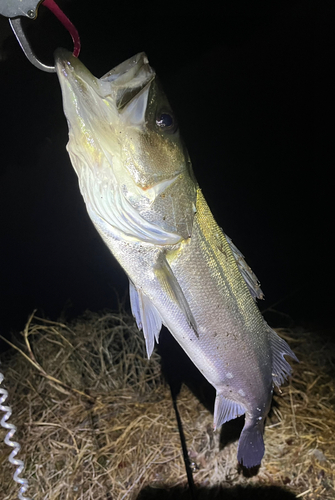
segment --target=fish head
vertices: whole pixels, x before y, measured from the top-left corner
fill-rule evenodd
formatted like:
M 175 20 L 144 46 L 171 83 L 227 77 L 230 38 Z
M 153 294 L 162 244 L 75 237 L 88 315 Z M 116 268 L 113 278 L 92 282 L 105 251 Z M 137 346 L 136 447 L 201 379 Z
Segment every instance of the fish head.
M 93 210 L 98 211 L 99 198 L 108 196 L 102 192 L 108 189 L 115 205 L 117 197 L 121 196 L 143 217 L 156 224 L 160 224 L 164 230 L 189 234 L 194 211 L 194 203 L 196 194 L 189 156 L 180 136 L 176 120 L 170 105 L 145 54 L 140 53 L 117 66 L 100 79 L 96 77 L 76 58 L 65 49 L 58 49 L 55 54 L 56 68 L 62 91 L 64 112 L 68 121 L 69 133 L 69 141 L 67 147 L 73 166 L 79 178 L 79 184 L 89 212 Z M 166 191 L 180 177 L 188 186 L 178 188 L 191 196 L 182 198 L 179 215 L 175 200 L 169 202 L 176 213 L 170 217 L 163 214 L 164 208 L 160 202 Z M 179 225 L 184 215 L 183 228 Z

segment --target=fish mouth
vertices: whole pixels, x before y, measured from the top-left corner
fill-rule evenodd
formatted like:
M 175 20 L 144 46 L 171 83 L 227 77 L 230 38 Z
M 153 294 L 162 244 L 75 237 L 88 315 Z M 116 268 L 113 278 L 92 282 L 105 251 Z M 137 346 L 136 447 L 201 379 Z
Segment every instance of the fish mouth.
M 60 82 L 66 80 L 68 84 L 73 88 L 82 88 L 88 86 L 100 97 L 104 99 L 111 96 L 115 102 L 117 110 L 121 110 L 155 78 L 155 72 L 149 64 L 148 58 L 144 52 L 139 53 L 118 65 L 99 79 L 93 76 L 90 72 L 78 58 L 74 57 L 72 53 L 65 49 L 60 48 L 55 51 L 55 65 Z
M 59 80 L 61 81 L 65 79 L 70 83 L 78 82 L 78 78 L 83 81 L 87 84 L 91 86 L 92 84 L 93 75 L 89 71 L 80 61 L 78 58 L 74 57 L 72 53 L 67 50 L 62 48 L 58 48 L 54 53 L 55 61 L 55 65 Z
M 144 52 L 141 52 L 121 63 L 113 69 L 104 75 L 100 80 L 108 82 L 117 82 L 118 85 L 124 85 L 129 84 L 135 80 L 146 80 L 148 76 L 148 78 L 152 77 L 153 71 L 149 64 L 148 58 Z

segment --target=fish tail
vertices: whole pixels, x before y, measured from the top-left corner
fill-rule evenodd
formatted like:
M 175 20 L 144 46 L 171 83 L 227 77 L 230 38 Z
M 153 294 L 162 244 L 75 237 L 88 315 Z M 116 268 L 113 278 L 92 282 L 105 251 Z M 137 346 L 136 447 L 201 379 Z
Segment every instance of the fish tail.
M 246 423 L 246 425 L 243 429 L 239 440 L 237 457 L 240 464 L 247 468 L 254 467 L 260 465 L 262 458 L 263 458 L 265 449 L 263 437 L 263 432 L 264 426 L 257 423 L 251 423 L 248 427 Z

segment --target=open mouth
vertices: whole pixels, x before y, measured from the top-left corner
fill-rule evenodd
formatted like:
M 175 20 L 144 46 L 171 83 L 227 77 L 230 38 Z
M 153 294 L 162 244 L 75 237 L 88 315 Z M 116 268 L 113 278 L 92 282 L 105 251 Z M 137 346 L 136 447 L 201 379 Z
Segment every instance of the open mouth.
M 56 50 L 55 54 L 56 68 L 60 81 L 66 79 L 69 85 L 73 88 L 83 88 L 83 85 L 89 85 L 102 99 L 112 95 L 117 109 L 121 110 L 138 94 L 155 78 L 155 71 L 150 67 L 147 56 L 144 52 L 139 53 L 123 62 L 111 70 L 99 79 L 93 76 L 85 66 L 67 50 L 61 48 Z

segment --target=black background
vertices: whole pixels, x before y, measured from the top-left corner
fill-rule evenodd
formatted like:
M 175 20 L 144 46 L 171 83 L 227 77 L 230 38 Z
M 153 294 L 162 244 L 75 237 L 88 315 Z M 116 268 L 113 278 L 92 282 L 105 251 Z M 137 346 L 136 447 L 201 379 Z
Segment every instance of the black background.
M 188 147 L 197 179 L 218 222 L 242 252 L 260 280 L 267 299 L 259 305 L 264 310 L 274 307 L 297 322 L 321 329 L 332 327 L 334 238 L 333 193 L 334 137 L 331 104 L 334 86 L 334 3 L 330 1 L 224 2 L 217 8 L 217 2 L 198 4 L 188 1 L 108 1 L 86 2 L 75 0 L 58 2 L 77 27 L 82 39 L 81 61 L 97 76 L 101 76 L 117 64 L 140 51 L 145 51 L 158 74 L 178 118 L 183 137 Z M 35 308 L 52 319 L 57 319 L 63 310 L 71 318 L 86 309 L 116 308 L 127 292 L 127 278 L 102 242 L 87 215 L 66 150 L 67 126 L 62 110 L 61 96 L 57 76 L 38 71 L 28 62 L 7 25 L 6 18 L 0 18 L 0 112 L 1 141 L 0 166 L 0 281 L 1 333 L 7 336 L 10 331 L 22 329 L 29 313 Z M 35 51 L 44 62 L 52 64 L 52 52 L 59 44 L 71 49 L 71 38 L 45 7 L 40 7 L 38 20 L 25 22 L 26 33 Z M 287 317 L 278 315 L 272 320 L 279 325 Z

